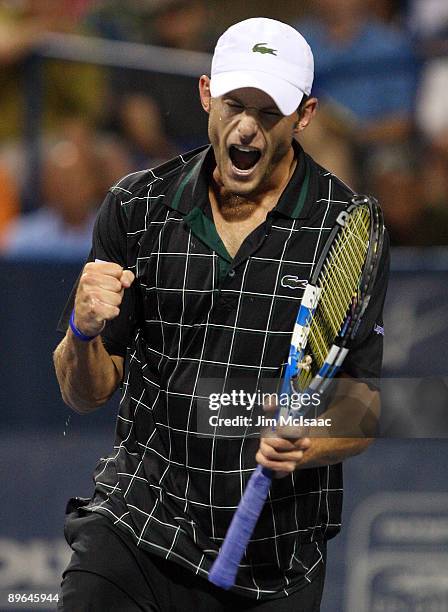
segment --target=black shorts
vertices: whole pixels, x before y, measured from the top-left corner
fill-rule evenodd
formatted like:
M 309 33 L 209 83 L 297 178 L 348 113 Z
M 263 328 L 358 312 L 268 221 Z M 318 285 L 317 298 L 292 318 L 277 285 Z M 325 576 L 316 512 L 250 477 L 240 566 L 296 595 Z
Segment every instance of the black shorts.
M 179 565 L 138 548 L 130 536 L 115 527 L 109 519 L 99 514 L 74 511 L 66 517 L 65 536 L 73 551 L 70 562 L 63 575 L 58 610 L 66 612 L 218 612 L 246 610 L 285 612 L 319 612 L 325 573 L 325 563 L 320 564 L 313 576 L 312 582 L 289 596 L 267 601 L 259 601 L 224 591 Z

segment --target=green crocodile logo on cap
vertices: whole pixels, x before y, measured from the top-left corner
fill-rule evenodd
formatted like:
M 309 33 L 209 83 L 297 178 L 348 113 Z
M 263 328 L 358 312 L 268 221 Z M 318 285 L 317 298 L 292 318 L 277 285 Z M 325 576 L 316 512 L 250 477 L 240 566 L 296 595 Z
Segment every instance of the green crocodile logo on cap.
M 263 54 L 271 54 L 276 56 L 277 54 L 277 50 L 264 46 L 268 43 L 262 42 L 259 43 L 255 44 L 253 48 L 252 49 L 253 52 L 257 52 Z

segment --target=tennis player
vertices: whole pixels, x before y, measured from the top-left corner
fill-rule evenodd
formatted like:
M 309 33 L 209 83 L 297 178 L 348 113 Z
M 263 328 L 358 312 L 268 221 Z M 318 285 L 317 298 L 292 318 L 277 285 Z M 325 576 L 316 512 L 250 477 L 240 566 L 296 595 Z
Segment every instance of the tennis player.
M 342 460 L 365 450 L 370 440 L 302 437 L 295 441 L 279 438 L 200 436 L 201 407 L 197 400 L 205 380 L 218 380 L 222 390 L 228 390 L 236 377 L 257 385 L 262 379 L 279 379 L 287 358 L 291 335 L 302 293 L 330 228 L 353 194 L 348 188 L 309 157 L 295 140 L 316 115 L 317 100 L 311 96 L 314 56 L 299 32 L 278 21 L 256 17 L 233 25 L 217 41 L 210 77 L 199 78 L 200 102 L 209 116 L 209 145 L 180 156 L 156 168 L 127 176 L 110 189 L 97 218 L 92 251 L 59 325 L 68 331 L 55 352 L 55 367 L 64 400 L 79 413 L 88 413 L 102 405 L 120 386 L 122 395 L 113 451 L 95 467 L 95 490 L 91 499 L 74 498 L 68 503 L 65 534 L 74 554 L 63 576 L 60 609 L 67 611 L 207 611 L 242 610 L 319 611 L 325 575 L 326 542 L 340 530 L 342 494 Z M 279 473 L 242 563 L 233 589 L 227 593 L 206 580 L 246 484 L 257 462 Z M 344 374 L 354 378 L 378 378 L 382 356 L 382 311 L 388 271 L 384 263 L 356 345 L 345 360 Z M 366 397 L 377 393 L 359 382 Z

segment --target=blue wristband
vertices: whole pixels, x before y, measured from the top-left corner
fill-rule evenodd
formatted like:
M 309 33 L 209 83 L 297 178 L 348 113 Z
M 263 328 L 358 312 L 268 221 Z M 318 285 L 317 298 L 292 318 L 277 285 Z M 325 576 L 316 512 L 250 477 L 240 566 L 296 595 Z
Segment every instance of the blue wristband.
M 74 320 L 74 318 L 75 312 L 73 308 L 71 315 L 69 323 L 71 329 L 74 335 L 80 340 L 84 342 L 88 342 L 92 340 L 100 334 L 97 334 L 93 336 L 89 336 L 82 333 L 76 326 Z

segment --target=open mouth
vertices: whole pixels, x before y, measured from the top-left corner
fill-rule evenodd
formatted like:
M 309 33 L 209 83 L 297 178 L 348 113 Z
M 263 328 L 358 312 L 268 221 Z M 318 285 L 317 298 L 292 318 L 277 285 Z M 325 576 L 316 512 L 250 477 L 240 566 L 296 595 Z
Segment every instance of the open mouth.
M 261 152 L 256 148 L 237 145 L 231 145 L 229 149 L 229 156 L 231 161 L 233 165 L 237 170 L 244 171 L 249 171 L 257 164 L 261 157 Z

